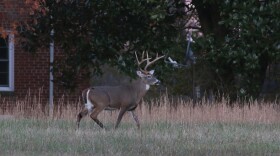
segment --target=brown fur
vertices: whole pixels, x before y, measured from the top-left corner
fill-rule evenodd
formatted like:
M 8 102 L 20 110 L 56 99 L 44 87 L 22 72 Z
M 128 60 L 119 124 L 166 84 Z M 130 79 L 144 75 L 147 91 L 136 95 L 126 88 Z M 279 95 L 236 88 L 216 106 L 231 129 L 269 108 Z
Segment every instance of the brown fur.
M 91 118 L 102 128 L 104 127 L 102 123 L 97 119 L 98 114 L 105 109 L 120 109 L 120 113 L 119 113 L 115 127 L 116 128 L 117 128 L 123 116 L 126 111 L 131 111 L 132 113 L 133 119 L 134 119 L 136 123 L 138 128 L 140 128 L 140 126 L 138 118 L 134 111 L 137 106 L 142 98 L 146 93 L 147 92 L 146 85 L 146 84 L 151 85 L 155 84 L 155 82 L 160 82 L 155 78 L 150 75 L 149 80 L 145 77 L 134 81 L 130 84 L 128 85 L 114 86 L 96 86 L 94 87 L 85 89 L 82 93 L 82 98 L 83 96 L 84 103 L 87 103 L 87 92 L 90 88 L 89 97 L 88 98 L 93 105 L 93 110 L 90 115 Z M 77 119 L 77 123 L 78 127 L 81 120 L 81 119 L 89 113 L 86 107 L 78 114 Z

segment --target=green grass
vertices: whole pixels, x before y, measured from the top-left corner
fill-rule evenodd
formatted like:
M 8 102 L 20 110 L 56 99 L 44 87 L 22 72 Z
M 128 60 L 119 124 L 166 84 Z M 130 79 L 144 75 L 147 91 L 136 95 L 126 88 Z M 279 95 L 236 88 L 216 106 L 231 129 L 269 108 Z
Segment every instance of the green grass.
M 133 122 L 123 121 L 117 130 L 113 130 L 114 123 L 108 121 L 104 123 L 109 130 L 102 130 L 92 121 L 88 119 L 82 121 L 80 129 L 76 130 L 75 122 L 71 120 L 61 119 L 54 120 L 42 119 L 19 118 L 17 119 L 6 119 L 0 120 L 0 155 L 80 155 L 118 155 L 122 156 L 139 155 L 168 155 L 166 156 L 175 155 L 232 155 L 280 155 L 280 123 L 257 123 L 249 122 L 239 123 L 215 122 L 199 123 L 166 121 L 145 122 L 141 124 L 142 128 L 138 130 Z

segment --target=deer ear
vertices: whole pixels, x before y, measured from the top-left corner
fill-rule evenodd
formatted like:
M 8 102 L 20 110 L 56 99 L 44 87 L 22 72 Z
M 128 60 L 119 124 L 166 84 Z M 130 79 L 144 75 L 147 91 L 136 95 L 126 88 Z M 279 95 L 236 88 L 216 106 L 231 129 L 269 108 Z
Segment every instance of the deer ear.
M 144 75 L 141 71 L 137 71 L 137 75 L 140 77 L 144 77 Z
M 149 71 L 150 74 L 153 75 L 155 71 L 156 70 L 153 70 Z

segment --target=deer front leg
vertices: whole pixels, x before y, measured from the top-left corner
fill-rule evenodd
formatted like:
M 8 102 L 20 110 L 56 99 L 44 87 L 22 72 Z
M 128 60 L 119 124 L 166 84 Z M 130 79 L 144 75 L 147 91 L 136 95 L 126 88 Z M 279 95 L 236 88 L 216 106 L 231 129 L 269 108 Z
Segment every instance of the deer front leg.
M 103 124 L 97 119 L 98 114 L 104 109 L 100 108 L 95 108 L 91 115 L 89 116 L 102 128 L 104 128 Z
M 117 129 L 120 122 L 123 116 L 127 109 L 125 108 L 121 108 L 119 113 L 115 127 L 115 129 Z
M 137 116 L 135 112 L 136 111 L 131 111 L 132 116 L 136 123 L 138 129 L 140 129 L 140 124 Z

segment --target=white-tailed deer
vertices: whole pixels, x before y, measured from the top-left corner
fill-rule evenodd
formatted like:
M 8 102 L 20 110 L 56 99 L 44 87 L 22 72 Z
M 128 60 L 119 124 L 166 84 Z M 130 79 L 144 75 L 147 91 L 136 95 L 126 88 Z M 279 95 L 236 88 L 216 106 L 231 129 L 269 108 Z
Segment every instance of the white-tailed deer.
M 117 128 L 123 116 L 126 111 L 131 111 L 132 116 L 136 123 L 138 128 L 140 128 L 140 124 L 137 116 L 134 111 L 139 103 L 150 87 L 150 85 L 154 85 L 159 84 L 160 81 L 153 76 L 154 70 L 148 71 L 147 67 L 154 63 L 165 56 L 157 56 L 152 62 L 150 57 L 149 59 L 147 52 L 147 57 L 148 58 L 144 59 L 144 53 L 142 53 L 142 57 L 141 61 L 139 61 L 136 53 L 135 53 L 139 69 L 136 74 L 140 77 L 138 79 L 133 81 L 129 85 L 113 86 L 96 86 L 85 89 L 82 93 L 82 97 L 85 104 L 83 109 L 77 116 L 77 121 L 78 129 L 81 119 L 88 114 L 90 114 L 90 117 L 102 128 L 104 127 L 97 117 L 100 112 L 104 110 L 111 110 L 118 109 L 120 110 L 115 127 Z M 139 64 L 145 63 L 143 62 L 147 62 L 146 66 L 142 70 Z

